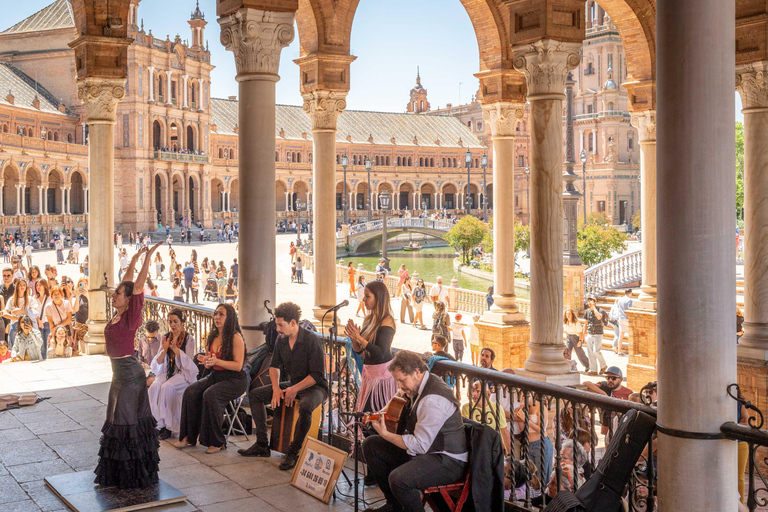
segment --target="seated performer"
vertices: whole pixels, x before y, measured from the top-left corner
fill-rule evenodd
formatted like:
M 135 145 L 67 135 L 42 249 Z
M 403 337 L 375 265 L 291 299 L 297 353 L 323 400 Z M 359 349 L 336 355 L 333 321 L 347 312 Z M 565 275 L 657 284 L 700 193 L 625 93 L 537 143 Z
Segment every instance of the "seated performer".
M 277 306 L 274 311 L 277 331 L 280 335 L 275 345 L 269 372 L 271 385 L 252 389 L 249 394 L 250 405 L 256 432 L 257 441 L 250 448 L 238 450 L 241 455 L 248 456 L 269 457 L 271 453 L 267 437 L 266 412 L 265 404 L 269 402 L 274 409 L 282 404 L 286 407 L 292 407 L 296 398 L 300 399 L 297 422 L 292 442 L 279 467 L 282 470 L 289 470 L 295 467 L 304 440 L 310 429 L 312 412 L 327 398 L 327 383 L 324 373 L 324 352 L 320 342 L 315 334 L 299 326 L 301 311 L 298 305 L 287 301 Z M 289 375 L 281 375 L 281 365 Z
M 162 440 L 167 439 L 180 431 L 180 421 L 183 395 L 187 387 L 197 380 L 198 369 L 193 360 L 195 353 L 195 338 L 185 330 L 185 313 L 179 308 L 174 308 L 168 314 L 168 322 L 170 330 L 162 339 L 161 344 L 162 348 L 151 362 L 151 368 L 156 378 L 148 390 L 151 408 L 153 415 L 157 421 L 158 438 Z
M 399 349 L 388 368 L 399 388 L 407 396 L 408 402 L 402 413 L 397 434 L 389 432 L 386 427 L 383 415 L 373 425 L 378 434 L 367 438 L 363 444 L 363 452 L 368 465 L 368 471 L 378 484 L 387 500 L 385 504 L 375 508 L 369 508 L 365 512 L 424 512 L 420 492 L 430 487 L 456 483 L 464 477 L 468 464 L 468 446 L 458 402 L 448 385 L 440 378 L 428 372 L 425 364 L 418 355 Z

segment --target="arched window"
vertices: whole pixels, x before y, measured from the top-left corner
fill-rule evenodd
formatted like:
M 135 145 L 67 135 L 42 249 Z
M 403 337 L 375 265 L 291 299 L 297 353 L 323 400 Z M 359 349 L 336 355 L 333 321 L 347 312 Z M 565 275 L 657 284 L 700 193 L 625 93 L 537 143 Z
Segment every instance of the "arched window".
M 353 155 L 353 165 L 357 165 L 357 155 Z
M 297 163 L 301 163 L 301 153 L 299 153 L 301 152 L 297 153 L 296 157 L 296 161 Z
M 379 165 L 379 158 L 378 156 L 379 155 L 375 156 L 375 165 Z
M 313 156 L 311 152 L 308 155 L 308 162 L 311 163 L 313 162 Z
M 610 101 L 607 105 L 607 110 L 610 111 L 614 110 L 614 104 L 611 102 Z
M 234 149 L 230 149 L 229 152 L 229 158 L 231 159 L 235 159 L 235 151 Z
M 219 148 L 218 155 L 219 159 L 224 158 L 223 149 L 224 148 Z
M 275 153 L 275 162 L 279 162 L 279 153 L 277 150 Z
M 434 158 L 432 158 L 434 157 L 430 158 L 430 167 L 434 167 Z
M 419 160 L 419 167 L 423 167 L 424 165 L 424 161 L 423 157 L 420 157 Z
M 414 111 L 418 111 L 417 103 L 415 100 L 413 103 L 413 109 Z
M 398 156 L 396 162 L 398 163 L 395 165 L 400 166 L 401 164 L 401 158 L 402 157 Z
M 336 156 L 336 164 L 339 165 L 340 163 L 340 156 L 338 153 Z
M 442 167 L 445 167 L 446 165 L 446 160 L 444 156 L 442 159 Z
M 423 99 L 420 103 L 420 110 L 423 110 L 424 108 L 424 104 Z
M 594 147 L 593 134 L 590 132 L 588 135 L 588 150 L 589 152 L 593 152 L 594 151 Z
M 478 160 L 476 157 L 474 160 L 474 166 L 475 168 L 479 167 L 478 164 Z
M 524 168 L 525 166 L 525 159 L 524 155 L 520 155 L 519 158 L 519 166 L 520 168 Z
M 388 156 L 386 156 L 386 163 L 385 165 L 389 166 L 390 164 L 390 157 Z
M 408 157 L 408 166 L 412 166 L 412 161 L 411 157 Z
M 453 167 L 456 167 L 457 165 L 456 159 L 454 157 L 453 159 Z
M 633 150 L 633 140 L 634 139 L 630 138 L 628 140 L 628 148 L 629 150 Z
M 71 133 L 67 135 L 67 141 L 68 143 L 72 143 L 73 141 L 73 137 Z M 7 128 L 6 126 L 6 130 L 7 132 Z
M 471 130 L 472 123 L 473 122 L 469 121 L 468 120 L 467 125 Z

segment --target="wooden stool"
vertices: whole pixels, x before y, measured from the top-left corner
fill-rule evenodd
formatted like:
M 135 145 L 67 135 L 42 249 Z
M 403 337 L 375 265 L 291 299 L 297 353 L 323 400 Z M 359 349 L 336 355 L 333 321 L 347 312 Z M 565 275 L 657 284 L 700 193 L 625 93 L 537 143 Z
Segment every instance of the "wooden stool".
M 270 442 L 270 449 L 282 453 L 287 453 L 294 434 L 299 415 L 298 413 L 300 401 L 297 397 L 292 407 L 286 407 L 282 404 L 274 411 Z M 321 409 L 322 403 L 313 410 L 310 430 L 307 435 L 316 439 L 318 439 L 321 422 Z
M 451 512 L 461 512 L 464 505 L 468 498 L 470 487 L 470 471 L 468 470 L 464 479 L 460 482 L 443 486 L 431 487 L 423 491 L 422 504 L 429 504 L 433 510 L 439 510 L 433 495 L 437 494 L 441 495 L 443 499 L 448 506 Z M 458 500 L 454 503 L 449 493 L 458 490 L 462 490 Z

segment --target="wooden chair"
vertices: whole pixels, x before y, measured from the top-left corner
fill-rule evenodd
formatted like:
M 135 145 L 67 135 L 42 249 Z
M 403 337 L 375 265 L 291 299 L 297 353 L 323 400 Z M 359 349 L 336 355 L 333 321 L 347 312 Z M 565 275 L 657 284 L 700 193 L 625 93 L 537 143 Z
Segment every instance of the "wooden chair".
M 466 476 L 459 482 L 452 484 L 441 486 L 431 487 L 423 491 L 422 504 L 429 504 L 432 510 L 440 510 L 435 500 L 435 495 L 440 495 L 451 512 L 461 512 L 469 496 L 471 474 L 468 469 Z M 449 493 L 461 490 L 458 500 L 455 503 Z

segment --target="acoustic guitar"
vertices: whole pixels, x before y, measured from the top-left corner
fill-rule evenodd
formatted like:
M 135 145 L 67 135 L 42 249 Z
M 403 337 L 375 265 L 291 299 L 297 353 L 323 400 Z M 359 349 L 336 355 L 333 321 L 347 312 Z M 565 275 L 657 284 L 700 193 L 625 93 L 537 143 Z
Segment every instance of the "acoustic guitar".
M 383 415 L 387 430 L 392 433 L 397 433 L 397 428 L 404 409 L 407 403 L 406 399 L 396 394 L 392 398 L 385 408 L 385 409 L 377 413 L 366 413 L 360 422 L 365 425 L 371 422 L 378 422 L 381 416 Z

